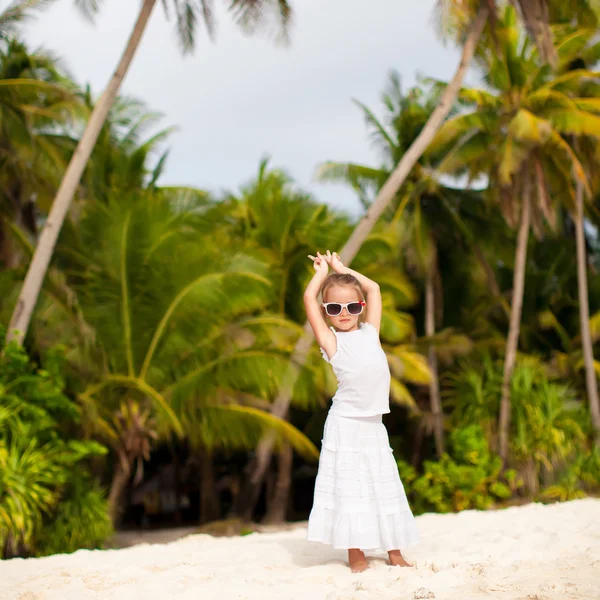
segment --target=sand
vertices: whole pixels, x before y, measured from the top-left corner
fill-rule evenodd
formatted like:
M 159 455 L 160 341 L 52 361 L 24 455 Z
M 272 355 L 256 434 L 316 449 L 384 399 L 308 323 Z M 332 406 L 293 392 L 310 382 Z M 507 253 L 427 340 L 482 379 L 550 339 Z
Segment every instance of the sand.
M 0 562 L 0 599 L 55 600 L 107 599 L 122 600 L 175 598 L 201 600 L 396 600 L 430 598 L 454 600 L 500 599 L 521 600 L 600 600 L 600 499 L 585 499 L 561 504 L 547 505 L 533 504 L 496 511 L 469 511 L 448 515 L 429 514 L 418 517 L 417 523 L 422 536 L 421 543 L 405 550 L 404 555 L 416 565 L 411 569 L 387 566 L 384 553 L 370 553 L 371 568 L 363 574 L 352 574 L 345 563 L 345 553 L 320 544 L 305 542 L 305 526 L 275 533 L 257 533 L 242 537 L 214 538 L 207 535 L 192 535 L 168 544 L 140 545 L 120 550 L 86 551 L 37 559 L 17 559 Z

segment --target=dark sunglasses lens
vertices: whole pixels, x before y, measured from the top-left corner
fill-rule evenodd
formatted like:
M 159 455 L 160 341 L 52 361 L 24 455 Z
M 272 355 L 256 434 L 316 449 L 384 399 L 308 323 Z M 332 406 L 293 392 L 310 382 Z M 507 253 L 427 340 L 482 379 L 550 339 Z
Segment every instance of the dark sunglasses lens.
M 357 315 L 361 313 L 362 309 L 362 305 L 360 303 L 356 302 L 357 303 L 350 303 L 348 306 L 348 310 L 349 314 L 353 315 Z
M 331 316 L 336 316 L 340 314 L 341 312 L 341 305 L 339 304 L 333 303 L 335 304 L 330 304 L 326 307 L 327 309 L 327 314 Z

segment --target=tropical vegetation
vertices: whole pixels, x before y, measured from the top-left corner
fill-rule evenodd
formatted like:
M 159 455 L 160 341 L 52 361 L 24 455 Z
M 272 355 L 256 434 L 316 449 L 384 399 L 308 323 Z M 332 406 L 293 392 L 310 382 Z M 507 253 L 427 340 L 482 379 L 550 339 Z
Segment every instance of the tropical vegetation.
M 391 413 L 385 417 L 400 472 L 416 512 L 484 509 L 516 502 L 570 500 L 600 490 L 600 417 L 597 386 L 600 333 L 600 247 L 598 240 L 600 103 L 596 14 L 586 2 L 544 2 L 546 21 L 530 14 L 530 3 L 444 2 L 441 27 L 463 50 L 461 64 L 450 83 L 424 78 L 407 90 L 393 71 L 382 95 L 382 111 L 355 102 L 381 157 L 378 165 L 331 160 L 316 169 L 321 180 L 351 186 L 365 210 L 356 220 L 318 201 L 265 158 L 251 180 L 220 195 L 193 188 L 161 185 L 172 130 L 140 100 L 119 96 L 117 84 L 99 98 L 72 79 L 53 55 L 29 49 L 19 36 L 19 24 L 45 3 L 27 0 L 11 4 L 0 17 L 0 549 L 2 557 L 39 555 L 105 546 L 115 528 L 125 525 L 201 524 L 238 517 L 241 521 L 303 519 L 308 514 L 322 428 L 336 384 L 306 325 L 301 294 L 313 272 L 306 255 L 317 249 L 339 249 L 344 260 L 380 283 L 384 305 L 381 339 L 392 372 Z M 288 2 L 232 2 L 242 24 L 259 24 L 264 10 L 275 7 L 284 26 L 290 16 Z M 197 3 L 177 3 L 178 27 L 184 49 L 192 49 Z M 122 79 L 154 2 L 147 0 L 116 78 Z M 468 67 L 480 77 L 480 86 L 462 87 Z M 201 15 L 210 27 L 210 11 Z

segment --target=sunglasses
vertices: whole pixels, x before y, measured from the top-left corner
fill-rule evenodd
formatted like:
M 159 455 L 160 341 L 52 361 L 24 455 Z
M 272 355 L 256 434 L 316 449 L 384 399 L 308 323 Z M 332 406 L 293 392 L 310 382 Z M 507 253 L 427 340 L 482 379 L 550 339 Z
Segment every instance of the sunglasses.
M 363 301 L 358 302 L 342 303 L 331 302 L 321 304 L 325 309 L 326 314 L 329 316 L 339 316 L 345 307 L 348 313 L 349 314 L 355 316 L 361 314 L 366 303 Z

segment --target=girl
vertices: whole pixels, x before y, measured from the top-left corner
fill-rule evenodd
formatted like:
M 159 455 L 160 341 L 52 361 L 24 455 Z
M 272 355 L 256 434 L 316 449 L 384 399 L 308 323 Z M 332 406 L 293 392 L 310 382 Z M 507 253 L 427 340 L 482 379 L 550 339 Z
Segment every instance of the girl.
M 306 289 L 304 299 L 307 315 L 324 358 L 331 365 L 338 380 L 338 387 L 325 423 L 313 504 L 309 518 L 307 540 L 330 544 L 337 549 L 348 549 L 349 564 L 353 572 L 361 572 L 368 568 L 363 549 L 387 549 L 391 565 L 410 566 L 403 558 L 400 548 L 419 539 L 414 521 L 390 446 L 387 431 L 382 422 L 382 414 L 389 413 L 390 372 L 386 357 L 378 339 L 383 305 L 378 284 L 342 264 L 336 252 L 309 256 L 316 272 Z M 326 326 L 325 315 L 330 319 L 333 327 Z M 319 292 L 322 296 L 323 304 L 318 303 Z M 328 277 L 328 265 L 334 272 Z

